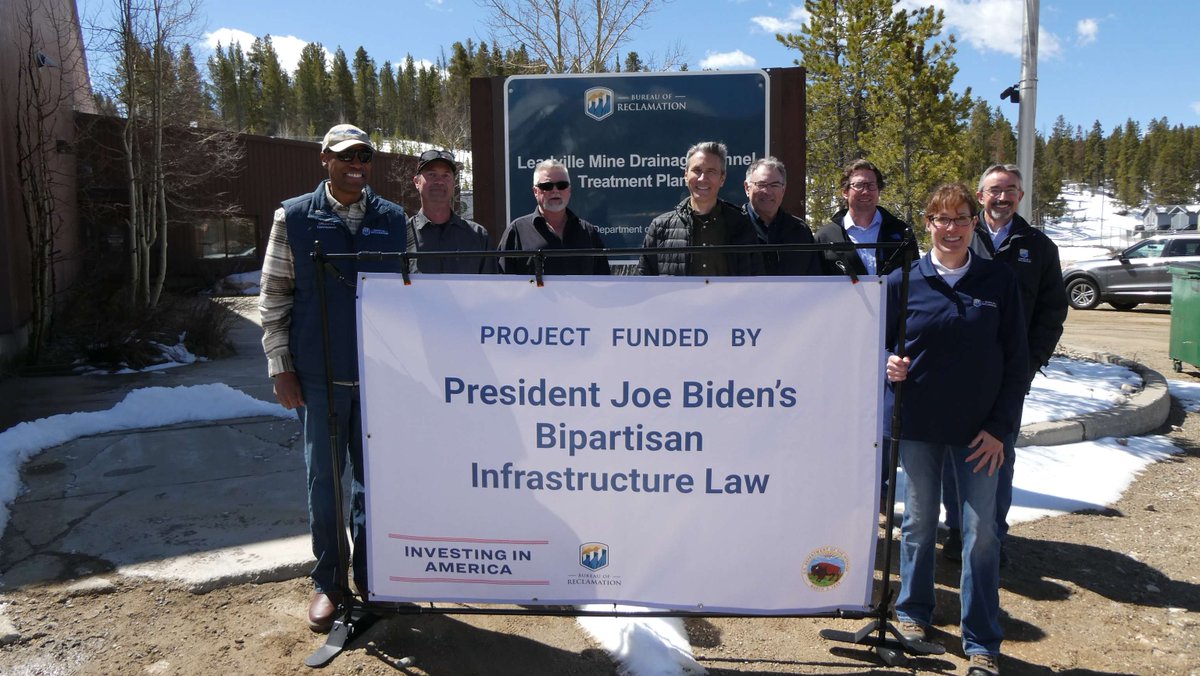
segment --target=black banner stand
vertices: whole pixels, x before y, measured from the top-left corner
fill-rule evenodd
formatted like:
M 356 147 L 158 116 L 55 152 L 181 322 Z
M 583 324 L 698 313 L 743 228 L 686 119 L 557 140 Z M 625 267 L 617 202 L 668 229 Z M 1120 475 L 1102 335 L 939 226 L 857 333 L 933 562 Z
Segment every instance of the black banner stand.
M 947 652 L 943 645 L 929 641 L 909 639 L 902 635 L 889 618 L 889 611 L 893 598 L 893 578 L 891 570 L 893 537 L 895 532 L 895 493 L 899 460 L 900 418 L 903 390 L 903 381 L 893 385 L 894 400 L 889 441 L 889 476 L 886 497 L 886 516 L 882 586 L 874 610 L 874 618 L 856 632 L 828 629 L 820 630 L 819 635 L 828 640 L 871 646 L 887 666 L 906 666 L 909 661 L 905 654 L 939 655 Z M 901 305 L 898 310 L 897 343 L 898 347 L 897 356 L 904 358 L 906 337 L 906 316 L 910 270 L 912 259 L 911 250 L 905 245 L 900 292 Z
M 912 641 L 904 638 L 888 619 L 892 596 L 891 573 L 891 542 L 895 518 L 895 486 L 898 461 L 899 418 L 902 389 L 897 383 L 890 441 L 891 462 L 887 500 L 887 537 L 883 575 L 883 586 L 875 606 L 864 611 L 839 610 L 822 613 L 767 615 L 731 613 L 700 613 L 674 610 L 639 612 L 613 611 L 587 611 L 574 608 L 439 608 L 408 603 L 373 603 L 359 597 L 349 588 L 350 553 L 345 531 L 340 453 L 337 444 L 337 423 L 334 405 L 332 362 L 324 266 L 335 260 L 371 260 L 400 259 L 403 282 L 410 285 L 409 261 L 425 258 L 466 257 L 478 258 L 528 256 L 534 259 L 536 285 L 544 287 L 544 264 L 547 257 L 584 256 L 628 256 L 663 253 L 662 249 L 565 249 L 522 252 L 361 252 L 353 254 L 323 254 L 319 241 L 315 243 L 312 257 L 315 263 L 321 317 L 325 375 L 329 412 L 328 421 L 334 472 L 332 477 L 336 519 L 344 526 L 339 529 L 337 577 L 341 600 L 335 612 L 337 617 L 324 644 L 304 660 L 307 667 L 318 668 L 328 664 L 385 615 L 435 614 L 439 615 L 466 614 L 588 617 L 742 617 L 755 618 L 768 617 L 874 619 L 857 632 L 823 629 L 819 634 L 829 640 L 871 645 L 888 667 L 906 664 L 905 652 L 916 654 L 944 654 L 945 647 L 928 641 Z M 912 240 L 895 243 L 859 244 L 851 243 L 672 247 L 670 253 L 738 253 L 806 251 L 854 251 L 860 248 L 891 248 L 904 254 L 898 343 L 904 345 L 908 283 Z M 407 656 L 398 661 L 399 666 L 415 665 L 416 659 Z M 349 286 L 349 282 L 333 267 L 338 279 Z M 856 275 L 850 274 L 850 282 L 859 283 Z

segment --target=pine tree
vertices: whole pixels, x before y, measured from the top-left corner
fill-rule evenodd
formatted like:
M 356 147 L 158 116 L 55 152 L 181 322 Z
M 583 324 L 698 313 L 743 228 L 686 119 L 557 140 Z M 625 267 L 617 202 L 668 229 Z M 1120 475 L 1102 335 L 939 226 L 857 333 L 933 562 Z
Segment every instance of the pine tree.
M 247 71 L 245 60 L 239 43 L 235 42 L 224 49 L 219 43 L 208 63 L 213 92 L 213 99 L 225 128 L 234 131 L 244 130 L 246 121 L 245 94 L 242 90 L 242 77 Z
M 390 61 L 385 61 L 379 71 L 380 104 L 379 119 L 379 125 L 385 136 L 392 137 L 397 136 L 397 121 L 400 108 L 400 103 L 395 70 Z
M 1083 180 L 1098 190 L 1102 189 L 1106 178 L 1105 153 L 1105 140 L 1100 122 L 1095 120 L 1084 141 L 1084 148 L 1082 166 Z
M 1141 145 L 1139 125 L 1131 119 L 1127 119 L 1121 134 L 1119 147 L 1117 151 L 1116 182 L 1116 198 L 1132 209 L 1141 205 L 1144 199 L 1143 186 L 1144 181 L 1143 176 L 1138 167 L 1138 157 Z
M 1030 200 L 1032 211 L 1032 224 L 1043 227 L 1052 219 L 1062 216 L 1065 212 L 1065 203 L 1061 196 L 1063 176 L 1059 160 L 1055 157 L 1053 148 L 1040 134 L 1036 134 L 1035 141 L 1034 178 L 1032 182 L 1026 181 L 1026 191 L 1032 189 Z
M 842 168 L 853 159 L 869 157 L 869 151 L 882 150 L 889 139 L 875 132 L 876 116 L 885 115 L 889 131 L 898 129 L 907 114 L 915 123 L 929 121 L 929 128 L 936 136 L 931 147 L 944 148 L 945 134 L 957 131 L 954 127 L 967 110 L 956 97 L 947 103 L 935 94 L 952 80 L 955 69 L 945 53 L 952 48 L 949 41 L 930 46 L 918 35 L 930 35 L 928 25 L 940 25 L 940 14 L 893 12 L 893 0 L 805 0 L 809 18 L 800 35 L 777 35 L 783 45 L 800 50 L 802 57 L 798 63 L 807 69 L 808 135 L 807 191 L 809 220 L 818 224 L 830 218 L 840 200 L 838 185 Z M 892 88 L 900 83 L 905 73 L 919 77 L 920 84 L 903 86 L 923 93 L 922 102 L 937 100 L 937 110 L 925 121 L 921 110 L 886 100 L 898 98 Z M 916 181 L 924 164 L 916 147 L 921 143 L 915 140 L 886 160 L 892 167 Z M 909 30 L 901 17 L 920 17 L 921 26 Z M 951 152 L 949 168 L 952 172 L 960 163 L 957 153 Z M 906 194 L 917 189 L 912 184 L 904 188 Z
M 412 56 L 408 55 L 405 60 L 404 68 L 398 80 L 398 98 L 400 102 L 398 125 L 398 135 L 404 138 L 412 139 L 416 137 L 418 126 L 416 102 L 418 86 L 418 77 L 416 65 Z
M 201 127 L 211 127 L 215 121 L 209 98 L 205 91 L 205 86 L 197 66 L 190 46 L 185 44 L 181 48 L 178 59 L 176 59 L 175 90 L 171 97 L 176 103 L 171 110 L 178 124 L 189 125 L 194 124 Z
M 291 88 L 289 79 L 279 62 L 278 55 L 273 46 L 270 34 L 255 40 L 252 44 L 247 60 L 251 79 L 245 85 L 246 90 L 252 93 L 247 104 L 247 131 L 274 136 L 285 132 L 291 113 Z
M 942 11 L 924 8 L 912 11 L 900 10 L 893 15 L 891 24 L 880 41 L 884 66 L 879 72 L 881 78 L 868 98 L 866 106 L 872 125 L 862 144 L 868 157 L 872 158 L 888 178 L 888 190 L 880 197 L 898 209 L 897 215 L 912 224 L 922 213 L 925 199 L 937 184 L 958 179 L 958 169 L 961 165 L 959 129 L 968 112 L 969 99 L 950 90 L 957 68 L 952 62 L 955 51 L 953 38 L 937 41 L 944 19 Z
M 1162 118 L 1161 127 L 1152 129 L 1153 138 L 1150 144 L 1153 154 L 1149 177 L 1150 192 L 1154 201 L 1161 205 L 1187 203 L 1195 192 L 1194 184 L 1190 179 L 1191 171 L 1186 163 L 1188 154 L 1186 132 L 1181 125 L 1168 129 L 1166 118 Z
M 355 124 L 369 133 L 374 132 L 379 126 L 379 82 L 374 60 L 370 58 L 364 48 L 360 46 L 356 51 L 353 65 L 354 79 L 354 97 L 357 114 L 353 119 Z
M 358 118 L 355 85 L 345 53 L 340 47 L 336 51 L 333 59 L 331 80 L 332 88 L 332 110 L 335 123 L 354 123 Z
M 313 42 L 305 45 L 301 52 L 295 76 L 294 94 L 296 102 L 296 113 L 297 131 L 309 137 L 320 136 L 333 124 L 332 105 L 332 88 L 330 76 L 326 68 L 325 50 L 321 43 Z

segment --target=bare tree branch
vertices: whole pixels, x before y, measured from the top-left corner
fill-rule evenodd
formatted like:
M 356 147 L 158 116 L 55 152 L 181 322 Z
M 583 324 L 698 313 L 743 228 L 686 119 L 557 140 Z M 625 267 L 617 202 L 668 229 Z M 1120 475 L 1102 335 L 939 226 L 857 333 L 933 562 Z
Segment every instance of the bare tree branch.
M 630 41 L 633 30 L 642 26 L 649 15 L 668 0 L 477 0 L 479 6 L 489 13 L 487 24 L 492 32 L 494 41 L 506 48 L 515 48 L 523 44 L 534 58 L 545 63 L 548 71 L 554 73 L 579 72 L 601 72 L 609 69 L 621 46 Z

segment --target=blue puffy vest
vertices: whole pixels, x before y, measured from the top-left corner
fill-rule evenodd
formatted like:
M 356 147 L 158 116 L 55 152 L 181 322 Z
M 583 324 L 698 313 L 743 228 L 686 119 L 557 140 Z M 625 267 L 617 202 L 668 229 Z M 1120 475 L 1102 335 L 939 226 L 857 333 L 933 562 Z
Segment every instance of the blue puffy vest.
M 369 187 L 365 189 L 366 211 L 357 234 L 353 234 L 328 203 L 324 180 L 314 192 L 284 201 L 288 241 L 293 253 L 295 274 L 295 290 L 290 332 L 290 348 L 297 373 L 304 379 L 323 379 L 325 375 L 322 345 L 320 298 L 317 286 L 316 269 L 312 256 L 315 242 L 319 241 L 323 254 L 340 254 L 370 251 L 403 252 L 406 245 L 406 217 L 401 207 L 376 195 Z M 325 270 L 327 308 L 334 381 L 356 381 L 358 377 L 356 290 L 359 272 L 401 272 L 401 262 L 398 258 L 379 261 L 331 260 Z

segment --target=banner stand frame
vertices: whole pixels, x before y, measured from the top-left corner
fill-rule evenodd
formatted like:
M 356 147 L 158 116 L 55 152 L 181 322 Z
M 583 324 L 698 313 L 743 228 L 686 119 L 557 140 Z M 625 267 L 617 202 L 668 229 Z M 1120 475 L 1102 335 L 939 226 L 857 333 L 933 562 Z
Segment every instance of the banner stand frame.
M 891 569 L 893 537 L 895 533 L 895 496 L 899 458 L 899 447 L 901 420 L 900 414 L 903 396 L 903 382 L 896 382 L 893 387 L 894 400 L 889 439 L 889 477 L 886 498 L 885 544 L 882 586 L 872 619 L 856 632 L 830 629 L 822 629 L 818 634 L 823 638 L 834 641 L 869 645 L 888 667 L 905 667 L 910 662 L 905 653 L 927 655 L 940 655 L 946 652 L 946 647 L 931 641 L 910 639 L 903 636 L 889 618 L 889 610 L 893 597 L 893 576 Z M 898 347 L 897 356 L 903 358 L 905 354 L 907 304 L 912 252 L 907 241 L 902 244 L 904 259 L 899 297 L 901 301 L 898 311 L 897 343 Z
M 906 654 L 944 654 L 945 648 L 938 643 L 906 640 L 887 618 L 892 596 L 890 564 L 892 535 L 895 527 L 895 488 L 899 451 L 898 418 L 902 389 L 897 383 L 890 444 L 890 460 L 886 528 L 887 533 L 883 581 L 878 601 L 864 610 L 837 610 L 819 613 L 786 614 L 696 612 L 673 610 L 618 611 L 613 603 L 613 611 L 593 611 L 557 606 L 536 609 L 525 606 L 517 608 L 441 608 L 401 602 L 370 602 L 349 588 L 350 552 L 345 530 L 340 457 L 337 446 L 337 425 L 333 402 L 333 387 L 341 385 L 333 380 L 329 330 L 325 265 L 330 265 L 340 282 L 347 282 L 332 260 L 400 260 L 403 284 L 412 285 L 408 262 L 425 258 L 491 258 L 514 257 L 515 251 L 431 252 L 361 252 L 350 254 L 324 254 L 318 240 L 313 251 L 322 329 L 322 343 L 328 404 L 336 518 L 343 527 L 339 530 L 336 575 L 342 598 L 335 611 L 336 619 L 324 643 L 304 660 L 309 668 L 324 667 L 386 615 L 504 615 L 590 617 L 793 618 L 872 619 L 856 632 L 822 629 L 818 634 L 829 640 L 871 645 L 887 667 L 908 664 Z M 736 245 L 671 247 L 671 253 L 726 253 L 854 251 L 861 248 L 898 250 L 903 256 L 899 340 L 903 350 L 908 281 L 914 241 L 908 238 L 900 242 L 860 244 L 845 242 L 818 244 Z M 661 249 L 629 248 L 605 248 L 597 249 L 542 249 L 524 253 L 533 259 L 536 286 L 545 287 L 544 268 L 546 258 L 573 256 L 625 256 L 662 253 Z M 415 657 L 401 657 L 395 664 L 402 667 L 416 664 Z M 851 283 L 859 283 L 858 276 L 848 272 Z

